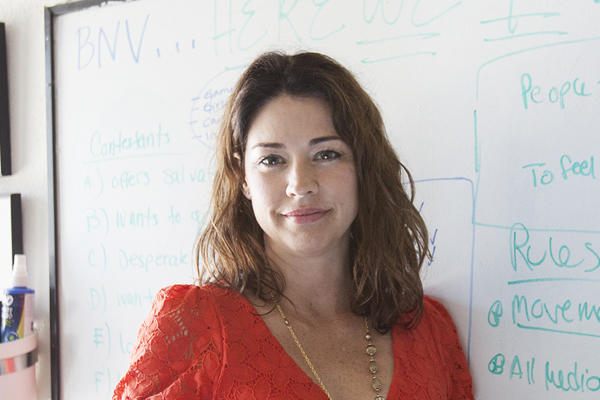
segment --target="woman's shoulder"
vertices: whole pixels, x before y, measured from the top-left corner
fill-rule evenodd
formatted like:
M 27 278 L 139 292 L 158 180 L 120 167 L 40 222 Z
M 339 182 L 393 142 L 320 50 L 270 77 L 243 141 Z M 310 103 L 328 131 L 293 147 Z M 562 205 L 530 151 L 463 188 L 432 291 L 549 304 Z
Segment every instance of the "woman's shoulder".
M 423 312 L 421 320 L 417 328 L 423 330 L 430 332 L 435 339 L 439 338 L 443 340 L 454 340 L 457 338 L 458 334 L 455 324 L 451 315 L 441 301 L 431 296 L 425 295 L 423 301 Z
M 221 340 L 218 334 L 222 325 L 222 315 L 221 310 L 222 304 L 228 302 L 223 298 L 229 296 L 229 290 L 212 284 L 201 286 L 190 284 L 177 284 L 161 288 L 155 296 L 150 311 L 138 332 L 138 344 L 134 351 L 134 357 L 139 352 L 144 352 L 149 339 L 155 342 L 165 339 L 165 344 L 171 345 L 175 344 L 190 343 L 200 339 L 204 340 L 209 336 L 211 341 L 220 342 Z M 170 337 L 177 338 L 175 342 Z
M 252 311 L 244 297 L 237 291 L 216 283 L 209 283 L 202 286 L 190 284 L 176 284 L 161 289 L 155 296 L 150 314 L 154 321 L 170 321 L 174 319 L 184 322 L 198 331 L 209 329 L 208 324 L 224 327 L 242 325 L 252 318 Z
M 142 325 L 138 334 L 139 338 L 146 337 L 155 338 L 157 332 L 163 332 L 178 337 L 180 341 L 189 341 L 210 330 L 212 326 L 219 325 L 219 315 L 215 305 L 219 290 L 211 285 L 200 286 L 189 284 L 177 284 L 161 288 L 154 297 L 151 310 Z M 145 341 L 140 340 L 140 345 Z
M 408 340 L 417 343 L 421 347 L 434 348 L 443 347 L 451 345 L 460 347 L 460 342 L 455 324 L 450 314 L 442 302 L 430 296 L 425 295 L 423 299 L 423 305 L 422 314 L 417 324 L 405 330 L 398 325 L 395 329 L 396 334 L 404 340 Z
M 205 306 L 209 303 L 213 304 L 222 300 L 227 297 L 231 297 L 231 290 L 219 285 L 210 283 L 201 286 L 193 284 L 176 284 L 165 287 L 159 290 L 155 296 L 153 303 L 153 308 L 161 310 L 163 312 L 169 312 L 174 311 L 185 305 L 192 305 Z
M 441 301 L 429 296 L 424 296 L 424 302 L 423 323 L 425 323 L 430 334 L 432 340 L 442 351 L 445 355 L 447 362 L 452 364 L 457 376 L 461 374 L 457 372 L 462 371 L 461 379 L 466 386 L 470 385 L 471 380 L 467 364 L 462 345 L 456 325 L 451 315 Z
M 423 318 L 438 322 L 444 322 L 453 324 L 451 315 L 450 314 L 440 300 L 437 299 L 428 295 L 425 295 L 423 301 Z
M 197 286 L 177 284 L 160 289 L 154 299 L 151 311 L 139 329 L 137 342 L 131 354 L 131 363 L 127 372 L 117 386 L 113 398 L 147 398 L 154 394 L 162 393 L 167 398 L 184 398 L 183 393 L 190 387 L 202 388 L 204 394 L 196 393 L 196 398 L 206 398 L 211 391 L 212 384 L 218 377 L 221 370 L 224 348 L 223 344 L 221 316 L 216 304 L 220 302 L 220 298 L 227 295 L 227 290 L 214 285 Z
M 424 296 L 422 317 L 418 325 L 411 330 L 405 331 L 398 338 L 404 339 L 402 344 L 411 343 L 410 349 L 414 353 L 409 353 L 408 358 L 421 360 L 430 359 L 428 374 L 438 370 L 438 382 L 447 382 L 445 387 L 448 392 L 447 398 L 458 399 L 472 399 L 472 382 L 467 362 L 456 327 L 450 314 L 442 302 L 430 296 Z M 405 354 L 399 350 L 398 354 Z
M 157 292 L 156 298 L 168 300 L 180 300 L 192 297 L 196 297 L 200 298 L 205 297 L 212 297 L 221 295 L 230 290 L 222 286 L 212 283 L 208 283 L 203 285 L 191 284 L 175 284 L 164 287 Z

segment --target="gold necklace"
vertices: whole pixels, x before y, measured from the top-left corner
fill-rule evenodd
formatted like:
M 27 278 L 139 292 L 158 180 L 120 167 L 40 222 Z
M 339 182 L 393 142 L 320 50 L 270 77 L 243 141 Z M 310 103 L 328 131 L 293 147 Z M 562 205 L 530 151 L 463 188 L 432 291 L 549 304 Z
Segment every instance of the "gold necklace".
M 378 366 L 375 359 L 375 355 L 377 350 L 372 340 L 367 319 L 364 319 L 366 334 L 365 333 L 366 347 L 365 351 L 369 358 L 369 367 L 368 369 L 371 375 L 371 386 L 375 392 L 375 396 L 374 400 L 385 400 L 381 393 L 383 386 L 377 375 L 378 370 Z M 288 329 L 293 339 L 301 353 L 305 361 L 322 390 L 327 395 L 328 399 L 333 400 L 330 394 L 316 370 L 296 335 L 290 323 L 278 302 L 275 305 L 279 312 L 285 325 Z

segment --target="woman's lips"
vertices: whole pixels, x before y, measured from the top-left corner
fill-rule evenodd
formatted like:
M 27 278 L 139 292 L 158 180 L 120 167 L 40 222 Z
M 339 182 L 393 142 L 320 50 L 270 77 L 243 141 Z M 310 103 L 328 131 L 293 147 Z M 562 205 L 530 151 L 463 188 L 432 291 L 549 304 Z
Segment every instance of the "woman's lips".
M 307 208 L 305 209 L 300 209 L 292 211 L 283 215 L 289 220 L 293 222 L 298 224 L 302 224 L 314 222 L 322 218 L 329 210 L 318 209 L 314 208 Z

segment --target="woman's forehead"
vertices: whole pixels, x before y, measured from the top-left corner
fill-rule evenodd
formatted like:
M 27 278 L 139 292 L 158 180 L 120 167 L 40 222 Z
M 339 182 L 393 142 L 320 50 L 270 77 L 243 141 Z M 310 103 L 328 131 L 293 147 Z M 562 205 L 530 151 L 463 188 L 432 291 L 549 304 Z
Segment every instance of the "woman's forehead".
M 330 108 L 326 102 L 316 97 L 304 97 L 284 95 L 280 95 L 267 103 L 258 113 L 250 125 L 248 132 L 247 145 L 250 149 L 260 143 L 283 143 L 297 140 L 311 144 L 324 141 L 322 138 L 340 138 L 334 127 Z

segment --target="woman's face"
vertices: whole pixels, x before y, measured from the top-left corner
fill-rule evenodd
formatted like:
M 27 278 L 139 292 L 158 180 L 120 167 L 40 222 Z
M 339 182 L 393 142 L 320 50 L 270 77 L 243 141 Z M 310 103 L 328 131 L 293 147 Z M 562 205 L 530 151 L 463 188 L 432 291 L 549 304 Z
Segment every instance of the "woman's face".
M 340 137 L 334 128 L 330 109 L 326 103 L 316 98 L 281 95 L 268 102 L 259 112 L 249 128 L 244 160 L 245 178 L 243 186 L 245 196 L 251 200 L 255 216 L 264 233 L 265 246 L 280 253 L 292 253 L 297 255 L 312 256 L 338 250 L 346 251 L 349 238 L 349 229 L 358 212 L 357 180 L 352 150 Z

